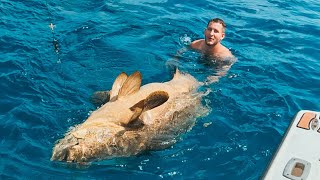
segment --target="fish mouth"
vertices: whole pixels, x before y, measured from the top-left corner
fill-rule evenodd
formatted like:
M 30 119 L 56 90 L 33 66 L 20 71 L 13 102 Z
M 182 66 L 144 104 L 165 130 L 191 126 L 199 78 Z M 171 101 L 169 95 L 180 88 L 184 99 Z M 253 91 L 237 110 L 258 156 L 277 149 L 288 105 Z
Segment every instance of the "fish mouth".
M 79 145 L 78 139 L 73 136 L 74 135 L 70 135 L 65 138 L 59 141 L 55 146 L 52 154 L 51 161 L 61 161 L 74 162 L 75 160 L 75 153 L 73 152 L 77 152 L 79 151 L 81 147 Z M 75 150 L 77 151 L 74 151 Z

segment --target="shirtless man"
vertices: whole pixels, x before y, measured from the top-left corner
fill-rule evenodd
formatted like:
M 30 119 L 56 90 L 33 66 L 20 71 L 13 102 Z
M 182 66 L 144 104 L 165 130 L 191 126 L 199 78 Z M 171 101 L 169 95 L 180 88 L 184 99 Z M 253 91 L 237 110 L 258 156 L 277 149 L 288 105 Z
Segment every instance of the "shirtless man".
M 202 39 L 196 40 L 191 43 L 189 47 L 199 52 L 208 57 L 208 61 L 213 61 L 217 64 L 222 64 L 222 66 L 219 66 L 219 70 L 217 71 L 215 75 L 210 75 L 212 76 L 207 77 L 207 83 L 211 84 L 209 83 L 217 82 L 221 76 L 225 76 L 226 75 L 228 71 L 236 60 L 236 59 L 232 54 L 230 50 L 221 44 L 221 41 L 224 39 L 225 35 L 226 25 L 223 20 L 218 18 L 214 18 L 209 21 L 206 28 L 204 32 L 204 39 Z
M 219 80 L 219 78 L 226 75 L 228 71 L 236 60 L 236 59 L 232 54 L 230 50 L 221 44 L 222 39 L 224 39 L 225 35 L 226 25 L 223 20 L 218 18 L 214 18 L 208 22 L 207 26 L 204 32 L 204 39 L 199 39 L 192 42 L 188 47 L 184 47 L 179 50 L 178 51 L 174 58 L 170 60 L 166 63 L 169 68 L 176 67 L 176 62 L 182 54 L 190 49 L 192 49 L 201 53 L 207 61 L 211 61 L 209 62 L 219 68 L 215 68 L 216 73 L 207 77 L 206 83 L 210 84 Z
M 222 45 L 221 42 L 223 38 L 224 40 L 226 26 L 223 20 L 218 18 L 214 18 L 208 22 L 207 27 L 204 32 L 205 39 L 201 39 L 193 41 L 190 45 L 191 48 L 200 52 L 206 55 L 210 55 L 217 59 L 222 60 L 226 58 L 233 57 L 233 56 L 229 49 Z

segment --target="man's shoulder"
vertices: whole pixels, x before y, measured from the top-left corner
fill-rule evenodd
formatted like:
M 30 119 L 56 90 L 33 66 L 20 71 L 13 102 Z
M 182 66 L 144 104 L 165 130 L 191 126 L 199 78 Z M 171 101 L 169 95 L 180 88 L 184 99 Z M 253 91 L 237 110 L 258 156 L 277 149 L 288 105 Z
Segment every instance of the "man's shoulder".
M 222 46 L 219 52 L 219 56 L 224 57 L 233 57 L 233 55 L 231 51 L 229 49 L 222 45 Z
M 191 48 L 197 50 L 201 50 L 202 45 L 204 41 L 204 39 L 199 39 L 194 41 L 190 44 L 190 46 Z

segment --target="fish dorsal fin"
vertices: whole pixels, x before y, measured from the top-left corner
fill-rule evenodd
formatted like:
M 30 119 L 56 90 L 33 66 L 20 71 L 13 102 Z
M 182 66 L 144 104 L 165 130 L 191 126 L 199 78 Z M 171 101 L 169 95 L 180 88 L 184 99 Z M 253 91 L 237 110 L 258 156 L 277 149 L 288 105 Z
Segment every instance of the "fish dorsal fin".
M 173 78 L 174 79 L 178 79 L 181 75 L 181 74 L 178 68 L 177 67 Z
M 142 78 L 141 72 L 137 71 L 135 72 L 127 78 L 123 85 L 120 89 L 118 94 L 118 98 L 126 96 L 132 94 L 136 92 L 140 89 Z
M 123 72 L 118 75 L 118 76 L 115 80 L 113 84 L 112 89 L 110 93 L 110 100 L 111 102 L 117 100 L 119 92 L 121 88 L 125 82 L 128 78 L 128 75 L 125 73 Z
M 136 121 L 143 112 L 150 110 L 161 105 L 166 102 L 169 98 L 169 96 L 167 92 L 163 91 L 156 91 L 147 96 L 146 99 L 140 101 L 131 107 L 130 109 L 133 113 L 133 114 L 128 122 L 128 124 L 131 122 Z

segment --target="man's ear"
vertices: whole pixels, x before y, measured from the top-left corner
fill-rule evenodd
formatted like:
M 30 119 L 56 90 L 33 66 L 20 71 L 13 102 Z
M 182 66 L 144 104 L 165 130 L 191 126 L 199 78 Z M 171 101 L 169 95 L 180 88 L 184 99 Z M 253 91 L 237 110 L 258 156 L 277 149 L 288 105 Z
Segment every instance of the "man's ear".
M 222 35 L 220 41 L 224 39 L 225 37 L 225 33 L 222 33 Z

